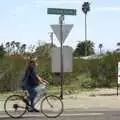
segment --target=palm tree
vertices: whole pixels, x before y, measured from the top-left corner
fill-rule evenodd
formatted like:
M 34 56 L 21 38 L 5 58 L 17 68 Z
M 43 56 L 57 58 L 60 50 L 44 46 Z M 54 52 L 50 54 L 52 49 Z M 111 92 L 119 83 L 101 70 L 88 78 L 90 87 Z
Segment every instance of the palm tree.
M 119 42 L 116 44 L 118 48 L 116 50 L 118 53 L 120 50 L 120 42 Z
M 6 48 L 9 56 L 10 54 L 10 42 L 7 42 L 6 44 Z
M 104 44 L 99 44 L 100 54 L 102 53 L 101 48 L 102 50 L 103 45 Z
M 26 44 L 22 44 L 22 46 L 20 47 L 20 51 L 23 55 L 25 52 L 26 48 Z
M 120 46 L 120 42 L 119 43 L 118 41 L 117 46 Z
M 15 44 L 17 49 L 17 55 L 19 53 L 20 47 L 20 42 L 16 42 Z
M 80 41 L 77 46 L 77 47 L 74 52 L 74 54 L 73 52 L 74 56 L 85 56 L 85 50 L 86 52 L 87 50 L 86 54 L 87 53 L 86 55 L 90 55 L 95 53 L 94 50 L 94 43 L 92 41 L 86 40 L 88 41 Z M 87 49 L 85 49 L 86 47 L 87 45 Z
M 84 2 L 82 6 L 82 10 L 85 15 L 85 42 L 87 39 L 87 25 L 86 18 L 87 14 L 90 10 L 90 3 L 88 2 Z M 87 54 L 87 47 L 86 45 L 85 52 L 85 57 Z
M 26 47 L 28 45 L 24 44 L 23 45 L 23 53 L 25 53 Z
M 15 56 L 15 41 L 12 41 L 11 44 L 12 50 Z
M 0 56 L 1 62 L 5 54 L 4 47 L 2 43 L 0 46 Z

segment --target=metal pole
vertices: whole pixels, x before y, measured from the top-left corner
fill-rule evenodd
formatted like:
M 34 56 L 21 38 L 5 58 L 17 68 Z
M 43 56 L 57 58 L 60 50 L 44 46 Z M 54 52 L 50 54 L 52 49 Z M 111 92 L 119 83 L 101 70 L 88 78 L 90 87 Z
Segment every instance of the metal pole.
M 59 19 L 60 25 L 60 39 L 61 37 L 60 46 L 60 51 L 61 65 L 61 85 L 60 98 L 63 99 L 63 49 L 62 51 L 63 47 L 63 35 L 62 31 L 63 33 L 62 28 L 64 17 L 62 14 Z
M 87 56 L 87 23 L 86 18 L 87 14 L 85 14 L 85 56 Z
M 118 81 L 117 83 L 117 97 L 118 95 L 118 87 L 119 89 Z
M 51 32 L 47 33 L 51 36 L 48 37 L 50 37 L 51 45 L 52 48 L 53 46 L 53 32 Z
M 50 33 L 51 43 L 52 48 L 53 46 L 53 32 Z
M 53 48 L 53 32 L 50 32 L 50 36 L 51 44 L 51 48 Z M 52 86 L 53 84 L 53 80 L 54 82 L 53 77 L 53 73 L 52 76 Z
M 101 53 L 101 47 L 100 49 L 100 55 Z

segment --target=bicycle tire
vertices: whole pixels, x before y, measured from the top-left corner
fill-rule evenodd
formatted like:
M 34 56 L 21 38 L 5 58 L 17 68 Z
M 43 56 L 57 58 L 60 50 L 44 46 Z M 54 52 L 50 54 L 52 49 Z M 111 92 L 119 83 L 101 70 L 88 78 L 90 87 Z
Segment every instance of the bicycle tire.
M 19 118 L 23 116 L 27 110 L 27 108 L 26 110 L 27 106 L 25 102 L 24 101 L 24 97 L 19 95 L 12 95 L 10 96 L 6 99 L 4 103 L 4 107 L 5 113 L 9 116 L 13 118 Z
M 45 97 L 41 102 L 41 107 L 40 105 L 41 109 L 41 113 L 43 113 L 46 117 L 51 118 L 55 118 L 60 116 L 63 112 L 63 104 L 62 100 L 58 97 L 53 95 L 48 95 L 50 96 L 45 96 Z M 53 108 L 57 109 L 56 108 L 60 110 L 59 111 L 57 110 L 52 111 L 52 109 L 55 109 Z M 59 105 L 56 104 L 57 102 L 58 104 Z

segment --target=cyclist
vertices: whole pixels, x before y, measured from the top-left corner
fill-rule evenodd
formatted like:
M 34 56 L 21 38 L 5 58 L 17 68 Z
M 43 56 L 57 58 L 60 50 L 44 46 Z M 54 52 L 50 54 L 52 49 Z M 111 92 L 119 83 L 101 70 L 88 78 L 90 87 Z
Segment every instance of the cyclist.
M 36 112 L 40 112 L 36 109 L 35 108 L 35 103 L 34 105 L 36 97 L 41 95 L 42 93 L 42 89 L 44 88 L 40 88 L 39 85 L 40 84 L 48 84 L 48 81 L 47 81 L 39 76 L 35 71 L 36 65 L 35 61 L 34 60 L 30 60 L 26 69 L 25 72 L 22 82 L 24 83 L 22 83 L 23 85 L 22 87 L 26 90 L 27 90 L 29 94 L 29 98 L 27 99 L 31 102 L 29 103 L 31 107 L 32 108 L 28 111 L 32 112 L 34 111 Z

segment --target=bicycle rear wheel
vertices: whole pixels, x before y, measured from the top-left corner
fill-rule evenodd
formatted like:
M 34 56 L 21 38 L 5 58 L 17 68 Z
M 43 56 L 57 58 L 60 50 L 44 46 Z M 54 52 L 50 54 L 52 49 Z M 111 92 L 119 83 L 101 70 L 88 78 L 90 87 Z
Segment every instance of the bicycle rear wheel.
M 10 96 L 5 100 L 4 107 L 5 112 L 11 117 L 14 118 L 19 118 L 23 116 L 21 115 L 24 115 L 26 111 L 26 107 L 27 108 L 25 101 L 24 103 L 24 98 L 21 96 L 17 95 L 13 95 L 11 96 Z
M 41 111 L 46 117 L 51 118 L 55 118 L 61 115 L 63 111 L 63 103 L 59 97 L 52 95 L 48 95 L 50 96 L 46 96 L 41 102 Z

